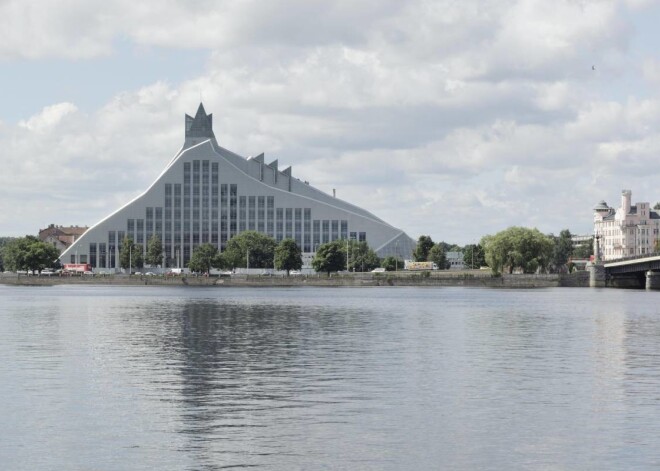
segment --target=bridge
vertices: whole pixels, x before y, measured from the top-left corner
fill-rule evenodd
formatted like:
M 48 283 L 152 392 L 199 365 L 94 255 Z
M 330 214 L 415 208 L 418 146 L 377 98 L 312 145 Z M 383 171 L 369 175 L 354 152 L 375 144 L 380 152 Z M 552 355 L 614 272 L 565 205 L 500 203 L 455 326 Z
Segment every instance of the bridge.
M 606 284 L 610 286 L 622 287 L 654 289 L 660 289 L 660 253 L 645 255 L 608 261 L 603 263 L 605 271 L 605 276 Z

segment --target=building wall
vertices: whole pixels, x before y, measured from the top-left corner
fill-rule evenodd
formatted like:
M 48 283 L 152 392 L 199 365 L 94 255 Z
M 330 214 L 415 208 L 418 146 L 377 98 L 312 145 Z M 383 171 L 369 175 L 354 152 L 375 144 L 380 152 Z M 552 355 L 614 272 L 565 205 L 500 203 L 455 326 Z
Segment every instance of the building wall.
M 652 209 L 649 202 L 642 202 L 631 206 L 631 193 L 628 189 L 622 192 L 621 204 L 619 208 L 596 209 L 594 213 L 594 234 L 599 237 L 598 245 L 601 259 L 610 260 L 653 253 L 660 233 L 660 215 Z
M 246 230 L 256 230 L 280 240 L 287 237 L 293 238 L 308 256 L 320 245 L 333 240 L 353 238 L 366 241 L 380 256 L 397 255 L 401 258 L 410 258 L 415 242 L 403 232 L 361 208 L 324 193 L 293 177 L 290 168 L 280 172 L 276 161 L 266 165 L 263 154 L 251 159 L 246 159 L 219 146 L 214 137 L 206 139 L 187 139 L 182 149 L 146 192 L 92 227 L 61 256 L 62 263 L 89 263 L 96 269 L 117 269 L 121 241 L 127 236 L 145 247 L 152 234 L 158 234 L 162 241 L 168 266 L 185 266 L 196 246 L 209 242 L 224 250 L 230 237 Z

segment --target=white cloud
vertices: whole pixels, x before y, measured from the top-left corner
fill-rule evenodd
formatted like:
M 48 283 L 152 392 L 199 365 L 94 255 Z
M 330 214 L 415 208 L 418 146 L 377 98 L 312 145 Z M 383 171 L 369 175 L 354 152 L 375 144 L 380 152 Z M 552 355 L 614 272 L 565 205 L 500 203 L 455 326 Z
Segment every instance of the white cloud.
M 603 96 L 594 86 L 593 62 L 617 76 L 630 64 L 652 83 L 660 82 L 657 63 L 628 51 L 634 32 L 622 11 L 632 15 L 650 6 L 637 2 L 508 0 L 504 2 L 461 1 L 274 2 L 198 2 L 193 9 L 183 0 L 132 2 L 112 0 L 99 5 L 68 0 L 36 6 L 11 0 L 0 4 L 0 58 L 87 58 L 111 54 L 116 41 L 128 41 L 136 47 L 172 49 L 201 48 L 209 50 L 208 67 L 181 83 L 155 82 L 134 90 L 120 91 L 98 110 L 58 100 L 17 124 L 0 124 L 0 144 L 6 151 L 0 182 L 0 228 L 7 233 L 22 220 L 21 233 L 50 222 L 91 224 L 142 191 L 155 178 L 183 142 L 183 113 L 194 113 L 201 92 L 220 144 L 245 156 L 266 152 L 266 159 L 294 166 L 294 175 L 368 209 L 414 236 L 428 232 L 436 239 L 465 243 L 513 224 L 533 224 L 546 231 L 588 230 L 592 204 L 623 187 L 643 186 L 660 148 L 660 101 L 652 95 Z
M 78 109 L 74 104 L 65 102 L 49 106 L 43 108 L 41 112 L 25 120 L 21 120 L 18 124 L 19 127 L 22 127 L 34 132 L 43 132 L 59 124 L 66 116 L 76 112 Z

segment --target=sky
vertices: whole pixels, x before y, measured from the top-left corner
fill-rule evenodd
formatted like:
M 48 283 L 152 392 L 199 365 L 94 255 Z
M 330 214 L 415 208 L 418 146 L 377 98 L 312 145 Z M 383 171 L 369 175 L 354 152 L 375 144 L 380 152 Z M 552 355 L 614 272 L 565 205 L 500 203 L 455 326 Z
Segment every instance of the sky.
M 161 0 L 88 2 L 83 0 L 30 1 L 0 0 L 0 236 L 35 234 L 48 225 L 92 225 L 134 198 L 151 184 L 184 142 L 184 113 L 194 115 L 200 100 L 214 117 L 214 131 L 220 145 L 246 157 L 265 153 L 267 161 L 278 159 L 282 168 L 292 164 L 294 176 L 371 212 L 415 238 L 424 233 L 439 241 L 465 245 L 512 226 L 526 226 L 557 235 L 563 228 L 580 235 L 592 233 L 593 206 L 602 199 L 616 208 L 623 188 L 632 190 L 634 202 L 660 202 L 660 42 L 660 1 L 643 0 L 375 0 L 351 1 Z

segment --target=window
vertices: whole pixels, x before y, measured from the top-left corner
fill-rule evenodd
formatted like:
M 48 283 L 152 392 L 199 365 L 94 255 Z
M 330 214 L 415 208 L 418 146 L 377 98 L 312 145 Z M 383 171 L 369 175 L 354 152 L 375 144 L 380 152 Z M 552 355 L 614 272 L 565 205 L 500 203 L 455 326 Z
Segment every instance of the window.
M 96 267 L 97 259 L 97 244 L 95 243 L 90 243 L 89 246 L 89 251 L 90 265 L 92 265 L 92 267 Z M 82 260 L 82 256 L 81 254 L 81 258 Z M 82 261 L 79 263 L 83 263 Z
M 313 240 L 314 252 L 316 252 L 316 250 L 320 244 L 320 221 L 318 220 L 314 220 L 313 223 Z
M 292 238 L 293 236 L 293 209 L 291 208 L 286 208 L 285 211 L 285 237 L 288 238 Z
M 322 223 L 322 243 L 326 243 L 330 242 L 330 221 L 328 220 L 323 220 Z

